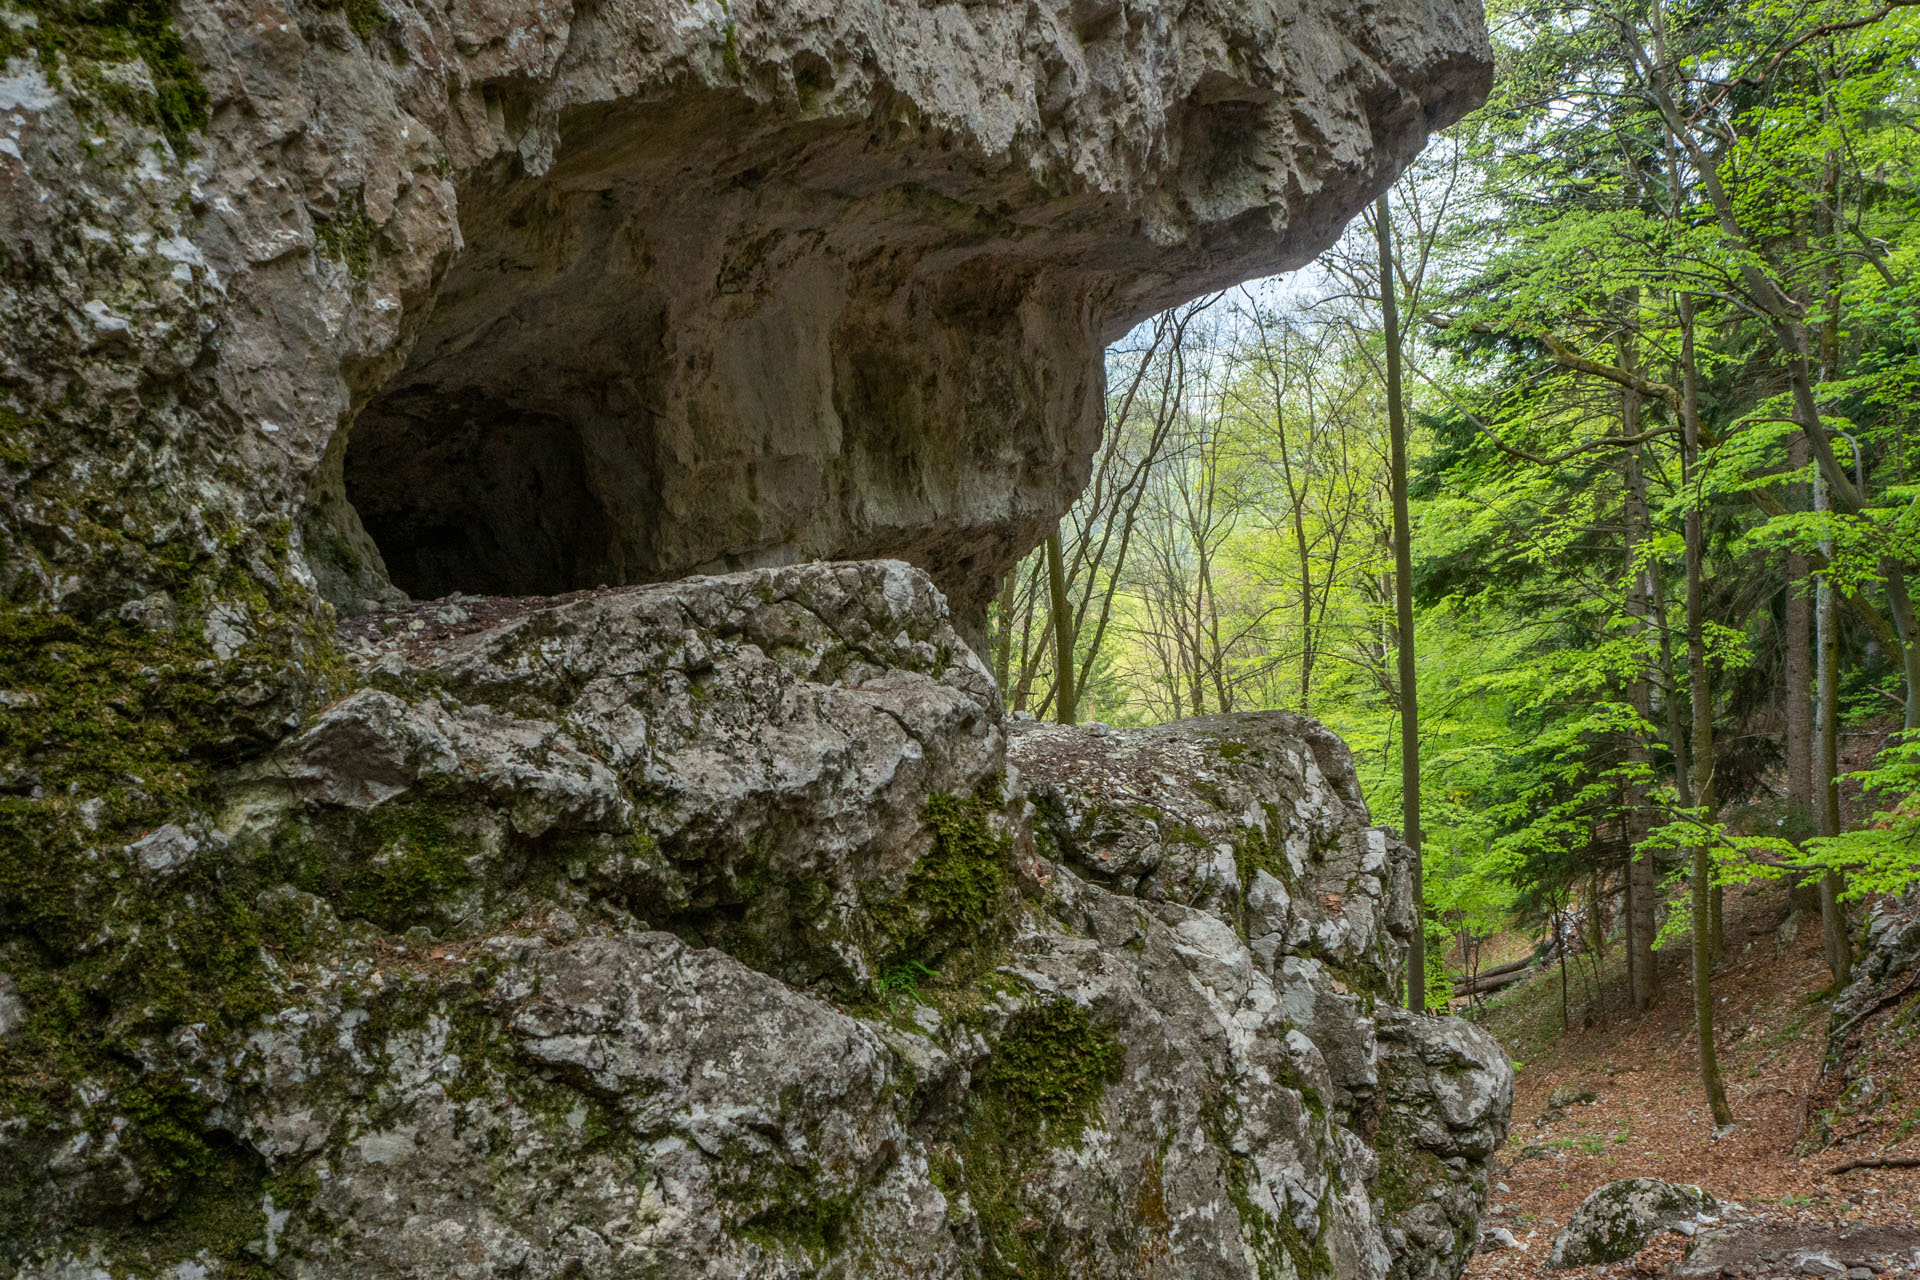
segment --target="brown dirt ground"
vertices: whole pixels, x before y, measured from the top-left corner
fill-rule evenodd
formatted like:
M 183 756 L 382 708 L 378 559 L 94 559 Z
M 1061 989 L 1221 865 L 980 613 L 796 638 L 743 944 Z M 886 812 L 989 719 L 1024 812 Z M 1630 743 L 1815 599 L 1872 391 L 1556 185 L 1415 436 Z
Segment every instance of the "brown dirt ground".
M 1828 1008 L 1817 913 L 1804 914 L 1791 933 L 1780 930 L 1789 905 L 1785 889 L 1770 887 L 1728 896 L 1727 956 L 1716 975 L 1718 1051 L 1738 1129 L 1717 1140 L 1704 1100 L 1693 1046 L 1690 989 L 1677 947 L 1664 956 L 1662 1000 L 1644 1017 L 1625 1011 L 1619 997 L 1621 957 L 1616 943 L 1594 1001 L 1591 969 L 1585 979 L 1570 968 L 1571 1030 L 1562 1034 L 1559 971 L 1548 972 L 1497 998 L 1483 1019 L 1520 1062 L 1511 1137 L 1495 1160 L 1491 1205 L 1482 1227 L 1506 1226 L 1529 1248 L 1480 1253 L 1468 1268 L 1467 1280 L 1511 1280 L 1545 1274 L 1553 1238 L 1588 1192 L 1608 1181 L 1642 1175 L 1698 1185 L 1771 1221 L 1797 1221 L 1811 1228 L 1847 1222 L 1906 1226 L 1920 1221 L 1920 1169 L 1865 1169 L 1832 1178 L 1825 1171 L 1844 1160 L 1879 1155 L 1920 1155 L 1920 1057 L 1881 1026 L 1872 1063 L 1877 1088 L 1856 1114 L 1833 1119 L 1834 1145 L 1813 1149 L 1805 1140 L 1840 1095 L 1839 1081 L 1820 1079 Z M 1552 1274 L 1590 1280 L 1662 1273 L 1684 1251 L 1685 1238 L 1667 1232 L 1632 1261 Z M 1599 1099 L 1541 1122 L 1550 1093 L 1564 1085 L 1593 1091 Z

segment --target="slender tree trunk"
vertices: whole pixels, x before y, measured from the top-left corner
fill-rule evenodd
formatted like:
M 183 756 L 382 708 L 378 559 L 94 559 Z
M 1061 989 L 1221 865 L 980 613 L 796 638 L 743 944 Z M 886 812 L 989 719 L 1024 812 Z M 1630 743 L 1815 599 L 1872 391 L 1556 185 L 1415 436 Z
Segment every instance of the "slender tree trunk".
M 1314 657 L 1313 630 L 1313 591 L 1309 551 L 1299 507 L 1296 504 L 1294 522 L 1301 578 L 1300 589 L 1301 629 L 1300 706 L 1301 715 L 1310 715 L 1311 680 Z
M 1815 827 L 1813 678 L 1811 574 L 1807 556 L 1791 552 L 1787 558 L 1787 595 L 1785 603 L 1784 666 L 1785 732 L 1788 824 L 1797 837 Z M 1797 471 L 1804 468 L 1812 458 L 1804 437 L 1795 436 L 1789 444 L 1789 464 Z M 1789 508 L 1802 511 L 1807 505 L 1807 485 L 1798 483 L 1790 487 Z
M 1839 898 L 1845 887 L 1843 878 L 1838 872 L 1829 870 L 1820 879 L 1820 898 L 1824 948 L 1836 994 L 1851 983 L 1852 946 L 1847 924 L 1844 905 Z
M 1663 576 L 1656 566 L 1649 572 L 1655 614 L 1659 620 L 1660 662 L 1666 693 L 1664 699 L 1670 749 L 1673 757 L 1673 775 L 1678 800 L 1683 809 L 1694 807 L 1695 797 L 1689 759 L 1686 722 L 1678 679 Z M 1636 861 L 1635 872 L 1644 891 L 1642 903 L 1649 949 L 1648 960 L 1652 997 L 1657 1000 L 1660 986 L 1657 961 L 1651 955 L 1652 939 L 1656 931 L 1659 876 L 1657 855 L 1649 851 Z
M 1055 645 L 1056 718 L 1060 724 L 1076 724 L 1076 700 L 1072 624 L 1064 572 L 1061 538 L 1057 526 L 1045 542 Z
M 1818 834 L 1832 837 L 1840 833 L 1837 745 L 1837 639 L 1830 586 L 1823 579 L 1816 591 L 1816 639 L 1817 691 L 1815 717 L 1816 737 L 1814 768 Z M 1850 982 L 1852 954 L 1844 907 L 1840 899 L 1845 884 L 1838 871 L 1828 870 L 1821 876 L 1819 890 L 1824 952 L 1836 993 Z M 1816 477 L 1814 488 L 1815 510 L 1827 509 L 1825 485 Z M 1822 549 L 1831 556 L 1830 544 Z
M 1724 886 L 1716 883 L 1711 886 L 1709 915 L 1710 919 L 1710 953 L 1712 962 L 1717 965 L 1725 954 L 1724 915 Z
M 1652 952 L 1654 895 L 1657 881 L 1652 850 L 1633 852 L 1646 833 L 1645 780 L 1635 779 L 1624 814 L 1629 864 L 1627 869 L 1628 899 L 1626 941 L 1630 999 L 1635 1008 L 1644 1012 L 1652 1007 L 1658 995 L 1657 971 Z M 1648 507 L 1639 447 L 1623 450 L 1625 501 L 1625 571 L 1629 578 L 1625 604 L 1636 636 L 1644 643 L 1648 629 L 1650 567 L 1641 563 L 1641 548 L 1649 533 Z M 1629 702 L 1642 722 L 1652 721 L 1651 691 L 1644 667 L 1638 668 L 1627 689 Z M 1622 435 L 1630 437 L 1640 433 L 1642 404 L 1639 394 L 1629 389 L 1622 394 Z M 1652 758 L 1645 738 L 1636 730 L 1627 741 L 1628 760 L 1642 773 L 1649 769 Z M 1634 370 L 1635 350 L 1631 340 L 1622 338 L 1616 349 L 1623 368 Z
M 1005 697 L 1011 665 L 1014 608 L 1016 602 L 1017 566 L 1008 570 L 1001 585 L 998 601 L 998 632 L 996 639 L 994 660 L 996 681 Z
M 1590 957 L 1590 967 L 1592 971 L 1594 998 L 1590 1002 L 1590 1010 L 1599 1010 L 1604 1024 L 1604 1011 L 1600 998 L 1603 991 L 1607 927 L 1606 899 L 1604 895 L 1604 877 L 1601 869 L 1597 864 L 1592 873 L 1590 924 L 1592 937 L 1592 951 Z
M 1402 787 L 1404 838 L 1413 850 L 1413 890 L 1415 923 L 1409 948 L 1408 1008 L 1417 1013 L 1425 1010 L 1425 953 L 1418 712 L 1413 622 L 1406 429 L 1402 399 L 1400 338 L 1394 277 L 1389 198 L 1383 191 L 1375 206 L 1385 358 L 1390 449 L 1398 654 L 1397 673 L 1401 723 Z
M 1677 669 L 1672 650 L 1671 629 L 1663 624 L 1661 636 L 1661 664 L 1668 691 L 1666 702 L 1670 744 L 1674 759 L 1674 778 L 1678 797 L 1683 807 L 1692 807 L 1695 802 L 1686 741 L 1686 715 L 1683 711 L 1677 675 Z M 1668 612 L 1663 579 L 1657 572 L 1653 578 L 1653 592 L 1656 610 L 1664 621 Z
M 1559 954 L 1560 983 L 1562 990 L 1562 1012 L 1563 1036 L 1570 1028 L 1569 993 L 1568 979 L 1567 952 L 1568 947 L 1563 912 L 1556 911 L 1554 917 L 1554 934 Z
M 1621 881 L 1624 899 L 1623 909 L 1624 956 L 1630 1005 L 1639 1009 L 1639 995 L 1642 985 L 1639 950 L 1638 893 L 1635 883 L 1635 868 L 1638 860 L 1629 846 L 1621 872 Z M 1623 810 L 1627 806 L 1623 798 Z
M 1698 465 L 1698 395 L 1691 296 L 1678 295 L 1682 336 L 1683 405 L 1683 482 L 1690 499 L 1685 521 L 1688 662 L 1692 709 L 1694 790 L 1705 821 L 1713 821 L 1713 773 L 1712 700 L 1705 659 L 1702 587 L 1703 525 L 1696 488 Z M 1713 1035 L 1711 861 L 1707 840 L 1696 840 L 1692 852 L 1692 971 L 1696 1025 L 1703 1084 L 1716 1126 L 1733 1122 L 1718 1065 Z

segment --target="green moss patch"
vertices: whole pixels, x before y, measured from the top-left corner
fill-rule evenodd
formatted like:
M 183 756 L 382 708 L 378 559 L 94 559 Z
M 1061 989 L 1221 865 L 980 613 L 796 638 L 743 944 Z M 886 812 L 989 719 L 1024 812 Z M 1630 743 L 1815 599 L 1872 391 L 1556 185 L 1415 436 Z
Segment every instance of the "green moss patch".
M 391 19 L 376 0 L 345 0 L 344 7 L 350 28 L 363 41 L 367 40 Z
M 1095 1027 L 1086 1009 L 1068 999 L 1056 998 L 1027 1008 L 1014 1016 L 995 1048 L 986 1072 L 986 1087 L 1041 1129 L 1084 1120 L 1094 1111 L 1107 1079 L 1120 1064 L 1121 1049 L 1111 1033 Z
M 938 934 L 976 934 L 995 911 L 1008 885 L 1011 838 L 994 832 L 991 823 L 1000 781 L 995 777 L 965 800 L 941 794 L 929 799 L 925 818 L 934 836 L 934 850 L 913 869 L 908 882 L 908 898 L 926 912 L 928 928 Z
M 137 1173 L 135 1215 L 155 1223 L 227 1176 L 238 1154 L 210 1125 L 205 1106 L 171 1062 L 181 1031 L 212 1053 L 271 1006 L 270 956 L 286 958 L 307 944 L 276 913 L 257 909 L 266 880 L 196 822 L 213 804 L 213 771 L 272 742 L 312 684 L 324 687 L 337 662 L 316 606 L 286 576 L 285 530 L 235 531 L 206 543 L 144 542 L 135 523 L 119 520 L 120 530 L 88 525 L 85 538 L 181 622 L 150 628 L 97 604 L 91 614 L 15 602 L 0 609 L 0 971 L 11 975 L 27 1011 L 26 1027 L 0 1046 L 0 1119 L 19 1126 L 21 1159 L 0 1166 L 0 1258 L 64 1228 L 33 1176 L 41 1155 L 82 1128 L 123 1116 L 118 1146 Z M 160 836 L 180 848 L 175 865 L 148 872 L 124 848 L 172 822 L 180 829 Z M 196 625 L 217 604 L 228 627 L 244 637 L 238 652 L 222 658 Z M 46 424 L 15 419 L 0 426 L 31 440 Z
M 364 919 L 391 933 L 432 918 L 435 909 L 474 881 L 467 860 L 482 847 L 479 837 L 461 823 L 463 809 L 480 810 L 484 807 L 411 792 L 362 813 L 334 813 L 314 827 L 291 825 L 274 844 L 267 874 L 331 902 L 343 916 Z
M 7 0 L 11 7 L 34 16 L 34 25 L 19 27 L 0 22 L 0 62 L 28 51 L 36 55 L 50 79 L 62 84 L 63 72 L 82 101 L 97 104 L 127 118 L 160 129 L 178 155 L 187 153 L 189 133 L 206 128 L 210 98 L 173 24 L 169 0 Z M 142 63 L 154 86 L 151 93 L 111 74 L 111 67 L 136 62 Z
M 949 1197 L 964 1193 L 977 1215 L 987 1247 L 981 1259 L 983 1274 L 993 1280 L 1038 1280 L 1082 1274 L 1071 1255 L 1071 1243 L 1056 1225 L 1036 1225 L 1023 1194 L 1025 1179 L 1048 1147 L 1075 1141 L 1085 1124 L 1094 1119 L 1108 1080 L 1119 1068 L 1123 1051 L 1111 1032 L 1096 1025 L 1087 1010 L 1068 999 L 1056 997 L 1030 1005 L 1013 1016 L 998 1040 L 950 1145 L 937 1149 L 931 1174 Z
M 379 228 L 365 209 L 363 194 L 354 192 L 341 198 L 339 207 L 330 214 L 314 214 L 315 246 L 323 256 L 345 268 L 354 281 L 365 281 L 371 269 L 374 241 Z M 354 10 L 350 3 L 348 11 L 350 18 Z

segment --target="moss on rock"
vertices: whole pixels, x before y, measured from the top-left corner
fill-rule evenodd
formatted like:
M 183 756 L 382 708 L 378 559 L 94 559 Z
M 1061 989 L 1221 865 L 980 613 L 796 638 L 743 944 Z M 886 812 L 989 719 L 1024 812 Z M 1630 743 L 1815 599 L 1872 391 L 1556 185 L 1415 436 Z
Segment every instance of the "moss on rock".
M 1067 1256 L 1068 1240 L 1057 1228 L 1047 1228 L 1029 1215 L 1023 1192 L 1024 1181 L 1050 1147 L 1073 1143 L 1086 1124 L 1094 1120 L 1107 1083 L 1122 1063 L 1122 1048 L 1112 1032 L 1096 1024 L 1087 1009 L 1063 997 L 1049 997 L 1024 1006 L 1007 1021 L 949 1142 L 937 1150 L 931 1169 L 935 1180 L 950 1198 L 964 1195 L 977 1217 L 986 1249 L 981 1259 L 983 1275 L 993 1280 L 1064 1277 L 1081 1273 Z
M 8 0 L 9 6 L 33 16 L 32 24 L 0 23 L 0 62 L 28 51 L 34 54 L 55 84 L 68 77 L 83 104 L 91 102 L 159 130 L 179 155 L 188 152 L 188 134 L 205 128 L 209 118 L 210 97 L 173 24 L 169 0 Z M 113 67 L 138 61 L 152 83 L 150 90 L 111 73 Z

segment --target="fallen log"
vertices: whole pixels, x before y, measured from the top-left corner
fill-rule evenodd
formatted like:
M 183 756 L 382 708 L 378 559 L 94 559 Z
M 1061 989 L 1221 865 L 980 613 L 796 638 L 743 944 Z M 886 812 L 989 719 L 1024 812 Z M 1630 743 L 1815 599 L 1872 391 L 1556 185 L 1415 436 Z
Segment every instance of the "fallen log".
M 1517 960 L 1508 962 L 1492 968 L 1478 970 L 1475 974 L 1471 975 L 1471 980 L 1478 981 L 1503 976 L 1512 972 L 1530 969 L 1536 964 L 1536 957 L 1530 954 Z M 1456 979 L 1462 981 L 1467 979 Z
M 1909 1156 L 1866 1158 L 1845 1162 L 1826 1171 L 1827 1176 L 1837 1176 L 1853 1170 L 1866 1169 L 1920 1168 L 1920 1157 Z
M 1452 994 L 1457 998 L 1472 995 L 1487 994 L 1517 983 L 1534 974 L 1535 970 L 1532 966 L 1495 975 L 1482 975 L 1472 981 L 1457 980 Z

